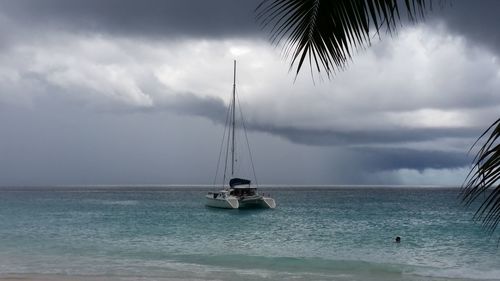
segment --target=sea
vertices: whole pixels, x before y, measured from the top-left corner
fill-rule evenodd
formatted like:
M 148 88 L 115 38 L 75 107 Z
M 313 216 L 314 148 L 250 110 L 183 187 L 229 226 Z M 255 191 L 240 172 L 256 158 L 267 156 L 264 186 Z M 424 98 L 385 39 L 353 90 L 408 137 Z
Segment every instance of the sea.
M 372 280 L 500 280 L 500 253 L 498 233 L 489 234 L 472 219 L 476 207 L 467 208 L 461 203 L 458 188 L 423 187 L 283 186 L 261 187 L 261 191 L 272 196 L 277 202 L 277 209 L 246 209 L 228 210 L 209 208 L 204 205 L 204 195 L 213 187 L 199 186 L 85 186 L 81 187 L 0 187 L 0 280 L 191 280 L 337 280 L 341 281 Z M 401 236 L 401 243 L 393 242 L 396 236 Z

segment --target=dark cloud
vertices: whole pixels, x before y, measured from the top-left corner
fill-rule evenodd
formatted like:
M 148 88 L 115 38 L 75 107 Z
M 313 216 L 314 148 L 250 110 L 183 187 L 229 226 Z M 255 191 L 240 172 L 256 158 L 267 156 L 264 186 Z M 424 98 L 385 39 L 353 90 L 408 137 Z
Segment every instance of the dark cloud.
M 206 118 L 218 124 L 224 124 L 225 113 L 227 110 L 227 106 L 221 98 L 208 96 L 204 97 L 196 95 L 192 93 L 184 93 L 182 94 L 175 94 L 172 96 L 167 98 L 159 99 L 154 107 L 147 107 L 143 108 L 129 107 L 126 109 L 129 111 L 156 112 L 161 111 L 170 111 L 182 115 L 197 116 Z
M 255 9 L 262 0 L 247 0 L 243 1 L 223 0 L 187 0 L 183 1 L 169 0 L 109 0 L 105 1 L 95 0 L 80 1 L 76 0 L 1 0 L 0 5 L 1 14 L 12 21 L 15 25 L 22 26 L 28 29 L 46 28 L 58 30 L 74 30 L 86 33 L 96 32 L 124 36 L 139 36 L 171 38 L 176 37 L 231 37 L 254 36 L 267 37 L 267 32 L 261 30 L 255 20 Z M 434 20 L 445 22 L 449 29 L 465 36 L 475 42 L 482 42 L 496 50 L 500 50 L 500 35 L 496 30 L 500 20 L 497 15 L 500 10 L 500 3 L 495 0 L 468 1 L 463 0 L 445 1 L 433 6 L 433 10 L 429 12 L 426 20 L 428 24 L 435 25 Z M 402 19 L 407 24 L 404 9 Z M 7 25 L 4 18 L 0 23 Z M 5 40 L 4 35 L 0 43 Z
M 382 129 L 350 130 L 352 131 L 336 129 L 326 130 L 297 128 L 291 127 L 280 127 L 250 124 L 249 128 L 278 135 L 296 143 L 308 145 L 326 146 L 337 145 L 368 145 L 390 143 L 392 144 L 419 141 L 428 141 L 446 137 L 457 137 L 470 138 L 476 136 L 480 133 L 480 129 L 476 128 L 404 128 Z
M 442 7 L 435 9 L 431 17 L 435 20 L 440 20 L 444 21 L 449 30 L 462 35 L 475 44 L 483 44 L 489 47 L 496 52 L 500 52 L 500 33 L 497 31 L 500 24 L 500 18 L 498 15 L 500 11 L 500 1 L 492 0 L 471 1 L 465 0 L 456 0 L 454 1 L 446 1 Z
M 426 151 L 413 149 L 395 148 L 375 148 L 360 148 L 354 149 L 354 152 L 359 154 L 363 161 L 365 170 L 372 171 L 383 171 L 403 169 L 411 169 L 421 171 L 429 168 L 434 169 L 443 169 L 458 168 L 466 166 L 471 163 L 471 157 L 465 152 L 450 152 L 435 150 L 428 150 Z
M 289 126 L 284 126 L 255 123 L 250 120 L 246 120 L 245 128 L 253 131 L 267 133 L 280 137 L 297 144 L 315 146 L 376 146 L 382 144 L 402 144 L 412 142 L 425 142 L 438 140 L 444 138 L 459 138 L 472 139 L 476 137 L 482 132 L 482 128 L 464 127 L 448 128 L 444 127 L 430 128 L 409 128 L 405 127 L 362 129 L 347 130 L 343 129 L 318 129 Z M 154 107 L 146 108 L 129 108 L 130 110 L 151 111 L 171 111 L 181 115 L 198 116 L 207 118 L 218 124 L 224 124 L 227 113 L 227 106 L 222 99 L 215 97 L 203 97 L 192 93 L 174 94 L 166 99 L 160 99 Z M 375 151 L 390 154 L 394 151 L 377 147 L 372 150 L 365 150 L 369 154 Z M 445 156 L 430 152 L 427 157 L 445 158 Z M 404 155 L 415 151 L 411 150 L 401 150 Z M 415 160 L 424 156 L 416 154 Z M 238 124 L 241 124 L 241 117 L 238 117 Z M 433 162 L 437 165 L 444 161 Z M 454 155 L 448 159 L 457 159 Z
M 67 29 L 85 32 L 95 32 L 125 36 L 149 36 L 170 38 L 175 36 L 192 37 L 202 37 L 241 36 L 247 34 L 256 34 L 259 29 L 254 19 L 254 11 L 261 0 L 234 1 L 230 0 L 187 0 L 183 1 L 169 0 L 144 0 L 140 1 L 130 0 L 89 0 L 85 1 L 73 0 L 46 0 L 42 1 L 22 0 L 8 1 L 0 1 L 0 9 L 5 16 L 25 27 L 30 28 L 48 27 L 58 29 Z

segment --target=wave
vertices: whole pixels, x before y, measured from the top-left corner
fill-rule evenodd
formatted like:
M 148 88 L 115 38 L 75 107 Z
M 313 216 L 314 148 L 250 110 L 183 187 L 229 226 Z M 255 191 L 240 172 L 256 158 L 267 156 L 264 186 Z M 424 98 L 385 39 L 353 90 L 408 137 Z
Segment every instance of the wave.
M 330 280 L 369 280 L 373 281 L 392 280 L 438 280 L 442 281 L 449 280 L 499 280 L 500 270 L 482 270 L 466 268 L 440 268 L 404 265 L 405 264 L 380 263 L 355 260 L 335 260 L 319 258 L 274 257 L 237 255 L 190 255 L 186 256 L 180 256 L 174 259 L 186 265 L 192 263 L 211 267 L 215 271 L 230 271 L 234 273 L 260 275 L 263 279 L 272 277 L 280 280 L 279 276 L 293 279 L 298 280 L 314 280 L 326 278 Z
M 0 268 L 0 280 L 7 275 L 24 275 L 28 274 L 55 275 L 62 274 L 68 277 L 73 276 L 79 276 L 78 280 L 102 280 L 107 279 L 111 280 L 132 278 L 131 280 L 138 278 L 145 281 L 152 280 L 192 280 L 294 280 L 298 281 L 313 280 L 324 280 L 345 281 L 349 280 L 378 281 L 425 281 L 490 280 L 499 280 L 500 270 L 482 270 L 466 268 L 437 268 L 413 266 L 352 260 L 334 260 L 318 258 L 284 257 L 273 257 L 238 255 L 184 255 L 170 256 L 166 255 L 153 260 L 129 259 L 114 262 L 103 257 L 97 260 L 80 260 L 79 264 L 66 267 L 34 267 L 26 272 L 27 268 L 19 267 Z

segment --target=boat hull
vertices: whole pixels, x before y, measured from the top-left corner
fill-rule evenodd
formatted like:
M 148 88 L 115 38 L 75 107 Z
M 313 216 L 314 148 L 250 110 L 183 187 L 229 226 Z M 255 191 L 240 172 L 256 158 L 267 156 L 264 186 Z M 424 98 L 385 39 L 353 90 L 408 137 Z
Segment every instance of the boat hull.
M 268 207 L 266 208 L 274 209 L 276 206 L 275 200 L 273 198 L 267 197 L 263 197 L 262 204 L 266 204 L 264 205 Z
M 234 197 L 220 198 L 211 198 L 208 194 L 206 197 L 206 201 L 205 205 L 209 207 L 217 208 L 230 209 L 237 209 L 239 208 L 239 204 L 238 199 Z
M 265 208 L 274 209 L 276 206 L 275 200 L 269 197 L 262 197 L 260 196 L 256 198 L 240 198 L 239 201 L 239 208 Z

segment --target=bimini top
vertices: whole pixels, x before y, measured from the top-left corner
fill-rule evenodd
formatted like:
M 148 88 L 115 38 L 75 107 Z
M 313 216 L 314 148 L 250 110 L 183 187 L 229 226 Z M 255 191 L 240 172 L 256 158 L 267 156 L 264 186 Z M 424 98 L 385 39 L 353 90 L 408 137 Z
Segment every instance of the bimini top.
M 246 179 L 238 178 L 234 178 L 230 180 L 229 185 L 232 187 L 234 187 L 238 185 L 250 185 L 251 181 Z

